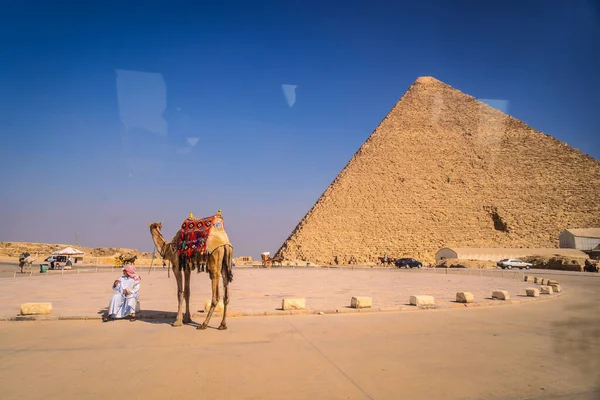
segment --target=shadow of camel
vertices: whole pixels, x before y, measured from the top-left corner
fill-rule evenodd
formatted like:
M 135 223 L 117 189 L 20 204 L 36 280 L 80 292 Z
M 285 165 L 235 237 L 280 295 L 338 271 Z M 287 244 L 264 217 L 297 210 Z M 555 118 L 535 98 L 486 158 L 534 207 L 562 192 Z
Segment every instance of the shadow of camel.
M 177 314 L 176 312 L 170 312 L 166 311 L 142 309 L 138 312 L 136 321 L 153 324 L 160 325 L 172 325 L 176 318 Z M 197 328 L 202 324 L 192 320 L 192 322 L 182 324 Z M 98 315 L 106 315 L 107 307 L 104 307 L 97 312 Z M 129 320 L 129 317 L 118 319 L 113 321 Z M 209 326 L 207 328 L 213 329 L 217 330 L 217 327 Z

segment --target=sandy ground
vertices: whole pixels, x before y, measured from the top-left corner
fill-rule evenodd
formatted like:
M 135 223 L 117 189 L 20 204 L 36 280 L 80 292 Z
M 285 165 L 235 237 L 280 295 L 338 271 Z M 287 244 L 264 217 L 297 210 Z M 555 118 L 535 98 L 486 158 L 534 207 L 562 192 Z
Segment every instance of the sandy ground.
M 194 398 L 233 399 L 550 399 L 597 400 L 600 396 L 600 306 L 600 280 L 590 275 L 560 275 L 546 275 L 558 279 L 569 290 L 559 300 L 500 307 L 347 315 L 325 315 L 237 318 L 231 319 L 228 331 L 199 331 L 189 326 L 174 328 L 162 321 L 105 323 L 91 321 L 0 322 L 0 385 L 3 399 L 60 399 L 71 398 L 104 399 L 119 396 L 136 399 Z

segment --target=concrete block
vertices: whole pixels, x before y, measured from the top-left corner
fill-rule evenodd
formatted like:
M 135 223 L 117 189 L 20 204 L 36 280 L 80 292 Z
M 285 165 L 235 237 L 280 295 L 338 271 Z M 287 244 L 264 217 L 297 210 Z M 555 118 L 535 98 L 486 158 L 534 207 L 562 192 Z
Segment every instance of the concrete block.
M 52 303 L 26 303 L 21 304 L 20 315 L 46 315 L 52 313 Z
M 540 293 L 543 294 L 553 294 L 553 288 L 549 286 L 541 286 L 540 289 Z
M 370 297 L 352 297 L 351 300 L 351 307 L 354 308 L 368 308 L 372 307 L 372 298 Z
M 292 299 L 283 299 L 282 304 L 282 309 L 285 310 L 302 310 L 306 308 L 305 299 L 306 298 L 294 298 Z
M 456 295 L 456 301 L 462 303 L 471 303 L 474 301 L 474 297 L 472 293 L 468 292 L 457 292 Z
M 525 276 L 524 277 L 524 281 L 527 282 L 532 282 L 534 281 L 534 277 L 532 276 L 527 275 Z
M 542 278 L 540 282 L 541 285 L 545 285 L 547 284 L 547 280 L 546 278 Z
M 558 281 L 549 279 L 546 284 L 549 286 L 552 286 L 556 284 L 560 284 L 559 283 Z
M 492 298 L 500 300 L 509 300 L 510 298 L 508 291 L 502 290 L 497 290 L 492 292 Z
M 541 282 L 541 278 L 537 277 L 534 277 L 534 283 L 539 284 Z
M 434 304 L 434 298 L 433 296 L 425 295 L 413 295 L 412 297 L 411 295 L 409 301 L 411 305 L 420 306 L 433 306 Z
M 526 293 L 528 297 L 539 297 L 540 292 L 538 288 L 530 287 L 531 288 L 526 288 Z
M 558 293 L 562 292 L 561 291 L 561 286 L 558 284 L 553 284 L 549 286 L 553 289 L 553 292 Z
M 215 307 L 214 313 L 215 312 L 223 312 L 224 308 L 224 305 L 223 300 L 220 300 Z M 204 304 L 204 311 L 207 312 L 208 312 L 211 306 L 212 300 L 206 300 Z

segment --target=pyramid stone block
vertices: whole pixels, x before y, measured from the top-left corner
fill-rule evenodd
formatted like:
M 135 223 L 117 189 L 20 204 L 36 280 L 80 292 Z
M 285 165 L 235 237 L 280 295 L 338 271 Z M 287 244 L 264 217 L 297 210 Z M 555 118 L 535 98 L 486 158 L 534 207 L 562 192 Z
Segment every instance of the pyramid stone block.
M 46 315 L 52 313 L 52 303 L 26 303 L 22 304 L 21 303 L 20 312 L 21 315 Z
M 509 300 L 510 298 L 508 291 L 502 290 L 495 290 L 497 291 L 493 291 L 492 296 L 493 299 L 502 300 Z
M 456 301 L 460 303 L 471 303 L 474 301 L 474 297 L 472 293 L 468 292 L 457 292 L 456 295 Z
M 425 263 L 435 262 L 435 253 L 442 247 L 499 248 L 539 248 L 558 247 L 558 235 L 566 227 L 600 227 L 600 198 L 596 192 L 600 184 L 600 162 L 556 139 L 432 77 L 421 77 L 416 80 L 353 156 L 283 243 L 276 255 L 288 260 L 307 260 L 321 264 L 347 264 L 352 259 L 357 263 L 374 262 L 385 252 L 392 257 L 414 257 Z M 556 204 L 569 204 L 567 212 Z
M 409 302 L 411 305 L 420 306 L 433 306 L 435 303 L 434 298 L 433 296 L 425 295 L 412 295 L 414 296 L 410 296 Z
M 529 297 L 539 297 L 540 292 L 538 288 L 537 288 L 529 287 L 531 288 L 526 288 L 526 295 Z
M 561 293 L 561 286 L 558 284 L 551 284 L 550 286 L 553 290 L 553 292 L 557 293 Z
M 553 288 L 549 286 L 541 286 L 540 289 L 540 293 L 543 294 L 553 294 Z
M 359 297 L 352 297 L 351 300 L 351 307 L 354 308 L 368 308 L 372 307 L 372 298 L 370 297 L 366 297 L 363 296 Z
M 288 299 L 283 299 L 282 304 L 282 309 L 285 310 L 302 310 L 306 308 L 305 299 L 303 298 L 298 298 L 290 299 L 292 298 Z
M 218 312 L 223 312 L 224 308 L 224 304 L 222 300 L 220 300 L 215 307 L 214 312 L 220 313 Z M 212 300 L 206 300 L 204 304 L 204 312 L 208 312 L 211 306 L 212 302 Z

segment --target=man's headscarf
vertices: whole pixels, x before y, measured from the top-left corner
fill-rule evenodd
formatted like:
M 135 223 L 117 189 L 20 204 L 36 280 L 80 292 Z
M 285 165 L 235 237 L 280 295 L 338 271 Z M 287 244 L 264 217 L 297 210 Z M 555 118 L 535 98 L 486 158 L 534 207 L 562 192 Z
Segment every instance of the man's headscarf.
M 142 279 L 141 278 L 136 272 L 135 266 L 128 264 L 123 267 L 123 271 L 126 273 L 124 274 L 132 278 L 136 281 L 140 281 Z

